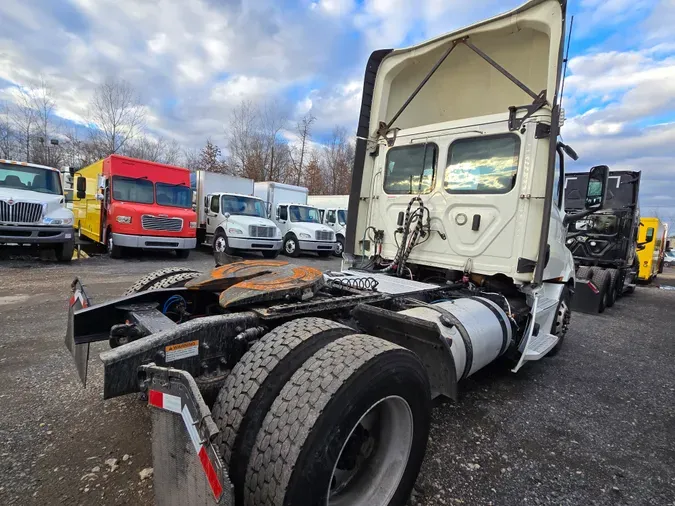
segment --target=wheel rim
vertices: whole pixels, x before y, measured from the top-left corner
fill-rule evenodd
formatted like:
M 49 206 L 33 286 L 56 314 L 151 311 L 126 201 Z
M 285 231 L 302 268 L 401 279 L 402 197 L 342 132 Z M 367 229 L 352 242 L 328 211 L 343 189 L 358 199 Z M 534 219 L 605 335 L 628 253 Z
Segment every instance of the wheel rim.
M 225 237 L 221 236 L 217 237 L 214 244 L 214 248 L 216 252 L 224 252 L 226 247 L 226 241 Z
M 339 241 L 338 240 L 337 247 L 337 252 L 340 256 L 342 254 L 343 250 L 343 246 L 341 242 Z
M 566 333 L 569 322 L 568 313 L 569 315 L 569 308 L 564 298 L 560 303 L 558 310 L 556 314 L 555 323 L 555 336 L 562 338 Z
M 326 506 L 384 506 L 388 505 L 396 491 L 406 468 L 413 440 L 413 420 L 412 411 L 407 401 L 398 396 L 391 396 L 380 400 L 371 406 L 352 429 L 340 452 L 328 485 Z
M 285 251 L 290 254 L 291 254 L 295 252 L 295 244 L 293 240 L 287 240 L 285 244 Z

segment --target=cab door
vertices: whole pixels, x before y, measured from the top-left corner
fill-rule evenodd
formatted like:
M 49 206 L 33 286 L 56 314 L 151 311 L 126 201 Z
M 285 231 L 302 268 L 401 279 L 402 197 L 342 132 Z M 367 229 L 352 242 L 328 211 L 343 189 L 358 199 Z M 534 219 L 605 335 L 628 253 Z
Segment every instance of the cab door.
M 207 235 L 213 235 L 221 220 L 219 219 L 220 209 L 220 195 L 216 194 L 210 194 L 205 197 L 206 203 L 206 231 Z

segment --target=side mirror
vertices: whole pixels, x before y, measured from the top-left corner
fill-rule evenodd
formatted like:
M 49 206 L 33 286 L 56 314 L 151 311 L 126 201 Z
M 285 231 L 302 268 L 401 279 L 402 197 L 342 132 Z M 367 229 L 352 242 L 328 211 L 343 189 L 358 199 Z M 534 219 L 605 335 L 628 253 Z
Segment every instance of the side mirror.
M 596 211 L 602 209 L 604 205 L 606 196 L 609 172 L 609 167 L 605 165 L 600 165 L 592 168 L 589 174 L 588 184 L 586 192 L 585 207 L 587 210 Z
M 572 160 L 577 161 L 579 157 L 577 153 L 570 146 L 559 141 L 558 146 L 564 151 L 566 155 L 572 159 Z
M 76 195 L 78 199 L 82 199 L 86 198 L 86 178 L 82 177 L 78 177 L 76 183 L 76 191 L 77 189 Z
M 670 240 L 667 240 L 666 242 L 665 251 L 670 252 L 671 250 L 671 244 Z

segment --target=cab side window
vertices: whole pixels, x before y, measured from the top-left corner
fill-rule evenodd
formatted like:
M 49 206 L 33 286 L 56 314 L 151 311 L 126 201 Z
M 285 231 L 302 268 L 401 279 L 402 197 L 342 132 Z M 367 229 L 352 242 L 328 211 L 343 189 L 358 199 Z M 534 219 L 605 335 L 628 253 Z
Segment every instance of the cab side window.
M 280 220 L 288 220 L 288 208 L 285 206 L 279 206 L 278 211 L 278 216 Z
M 328 210 L 326 216 L 326 222 L 330 224 L 334 224 L 336 220 L 335 213 L 336 215 L 335 210 Z
M 214 213 L 219 213 L 220 208 L 219 201 L 219 197 L 217 196 L 212 196 L 211 199 L 210 210 Z

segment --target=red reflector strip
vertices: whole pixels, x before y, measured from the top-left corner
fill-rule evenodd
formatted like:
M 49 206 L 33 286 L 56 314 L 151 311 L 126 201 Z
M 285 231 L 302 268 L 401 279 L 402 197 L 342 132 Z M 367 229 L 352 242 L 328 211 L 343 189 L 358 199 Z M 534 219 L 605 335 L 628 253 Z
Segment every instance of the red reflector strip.
M 163 408 L 163 395 L 162 393 L 158 391 L 151 390 L 149 391 L 148 400 L 149 404 L 156 407 L 161 408 Z
M 222 486 L 219 480 L 216 472 L 209 458 L 205 447 L 202 446 L 198 454 L 199 458 L 216 501 L 220 500 L 223 490 Z
M 176 413 L 181 413 L 181 401 L 180 397 L 153 390 L 149 390 L 148 395 L 148 402 L 150 405 Z
M 590 281 L 588 281 L 587 284 L 590 289 L 596 294 L 599 294 L 599 291 L 597 287 Z

